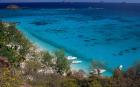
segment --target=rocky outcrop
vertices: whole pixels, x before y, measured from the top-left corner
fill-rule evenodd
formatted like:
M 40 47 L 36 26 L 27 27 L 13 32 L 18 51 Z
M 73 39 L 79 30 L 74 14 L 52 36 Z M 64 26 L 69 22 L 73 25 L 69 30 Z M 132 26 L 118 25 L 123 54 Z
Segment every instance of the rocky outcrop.
M 10 63 L 8 62 L 7 58 L 3 57 L 0 56 L 0 68 L 3 67 L 10 67 Z

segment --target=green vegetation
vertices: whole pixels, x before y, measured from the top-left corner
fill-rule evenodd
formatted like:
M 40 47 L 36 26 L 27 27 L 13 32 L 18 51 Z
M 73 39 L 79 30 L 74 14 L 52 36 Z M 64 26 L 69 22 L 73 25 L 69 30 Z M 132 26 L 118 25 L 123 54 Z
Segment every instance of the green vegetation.
M 31 44 L 22 34 L 22 33 L 15 28 L 15 24 L 2 23 L 1 21 L 0 26 L 0 56 L 2 56 L 7 57 L 10 63 L 17 65 L 21 62 L 19 61 L 25 60 L 25 57 L 29 50 L 29 48 Z
M 102 77 L 98 71 L 97 75 L 96 75 L 92 73 L 89 76 L 85 74 L 83 70 L 75 71 L 71 71 L 70 68 L 70 62 L 65 58 L 65 54 L 63 50 L 57 51 L 51 54 L 49 52 L 45 52 L 40 50 L 29 42 L 22 34 L 21 32 L 16 29 L 15 24 L 11 23 L 6 23 L 0 22 L 0 87 L 140 87 L 140 62 L 137 63 L 136 62 L 134 66 L 125 71 L 123 71 L 118 68 L 114 70 L 114 75 L 111 77 Z M 107 68 L 104 63 L 97 61 L 93 61 L 91 64 L 91 70 L 98 69 L 105 69 Z
M 42 55 L 43 53 L 42 63 L 46 65 L 47 66 L 53 67 L 53 65 L 54 65 L 52 60 L 53 58 L 54 57 L 47 52 L 43 52 Z
M 6 68 L 1 68 L 0 71 L 0 87 L 19 87 L 19 85 L 22 85 L 23 81 L 22 77 L 19 71 L 16 71 L 16 73 L 13 72 L 13 70 Z
M 64 51 L 62 50 L 58 51 L 55 52 L 56 59 L 57 57 L 56 62 L 56 68 L 57 74 L 58 72 L 61 76 L 62 75 L 67 72 L 68 72 L 68 71 L 70 68 L 70 64 L 66 58 L 65 57 Z

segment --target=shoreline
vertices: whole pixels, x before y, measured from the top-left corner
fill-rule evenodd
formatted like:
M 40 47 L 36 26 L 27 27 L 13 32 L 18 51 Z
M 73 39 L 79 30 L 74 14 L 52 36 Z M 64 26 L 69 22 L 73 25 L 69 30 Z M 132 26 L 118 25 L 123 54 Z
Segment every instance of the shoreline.
M 49 53 L 53 53 L 55 51 L 60 49 L 52 45 L 47 43 L 43 43 L 43 42 L 35 38 L 30 34 L 22 28 L 20 26 L 16 26 L 17 29 L 21 31 L 26 38 L 36 47 L 37 47 L 37 49 L 44 51 L 48 51 Z M 83 70 L 87 73 L 89 73 L 89 71 L 85 69 L 81 68 L 79 64 L 71 64 L 70 67 L 72 68 L 70 69 L 75 71 L 76 69 L 76 71 L 81 70 Z M 66 51 L 65 50 L 64 48 L 65 54 L 65 56 L 74 56 Z M 81 62 L 83 63 L 83 61 Z M 78 58 L 78 60 L 79 60 L 79 59 Z M 82 64 L 82 65 L 83 65 L 84 64 Z
M 44 43 L 44 42 L 38 39 L 33 36 L 31 35 L 33 34 L 31 34 L 23 28 L 20 26 L 16 26 L 17 30 L 21 31 L 21 34 L 22 32 L 24 36 L 35 46 L 40 50 L 44 51 L 48 51 L 49 53 L 53 53 L 55 51 L 60 49 L 58 48 L 57 48 L 54 46 L 48 43 Z M 71 70 L 76 70 L 76 71 L 80 70 L 84 70 L 87 74 L 88 75 L 90 71 L 89 68 L 90 70 L 90 63 L 82 60 L 82 63 L 78 64 L 71 64 L 70 68 L 71 66 Z M 106 75 L 106 73 L 102 75 L 106 76 L 110 76 L 111 74 L 111 73 L 109 70 Z M 72 55 L 66 51 L 64 52 L 66 53 L 65 56 L 74 56 Z
M 46 42 L 47 43 L 42 42 L 41 40 L 37 39 L 34 37 L 29 33 L 19 26 L 16 27 L 16 28 L 23 33 L 24 36 L 35 46 L 40 50 L 45 51 L 49 51 L 47 52 L 52 53 L 57 50 L 61 50 L 55 46 L 52 45 Z M 76 71 L 83 70 L 88 76 L 90 72 L 90 63 L 86 61 L 84 61 L 82 60 L 82 63 L 76 64 L 71 64 L 70 66 L 72 71 Z M 109 77 L 112 76 L 112 72 L 109 71 L 104 73 L 101 75 Z M 66 58 L 68 56 L 75 56 L 69 53 L 64 49 Z M 81 60 L 81 59 L 78 58 L 77 60 Z

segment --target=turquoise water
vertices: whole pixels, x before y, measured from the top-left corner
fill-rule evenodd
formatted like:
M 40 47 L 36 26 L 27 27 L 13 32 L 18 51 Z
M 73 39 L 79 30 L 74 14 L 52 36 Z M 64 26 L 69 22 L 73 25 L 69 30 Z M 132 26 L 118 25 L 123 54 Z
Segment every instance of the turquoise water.
M 14 10 L 16 11 L 8 10 L 0 10 L 1 16 L 0 14 L 0 19 L 4 21 L 13 22 L 17 22 L 17 26 L 19 30 L 23 32 L 27 38 L 36 44 L 43 49 L 46 49 L 52 51 L 63 48 L 67 53 L 68 55 L 72 55 L 78 57 L 78 60 L 84 61 L 80 64 L 73 64 L 72 67 L 76 69 L 84 69 L 85 71 L 89 71 L 91 61 L 94 60 L 98 60 L 103 62 L 107 65 L 109 73 L 111 68 L 112 70 L 120 65 L 123 65 L 125 69 L 126 69 L 134 64 L 134 62 L 140 59 L 140 11 L 130 10 L 132 11 L 126 10 L 109 9 L 97 8 L 92 8 L 74 9 L 70 9 L 66 8 L 68 9 L 34 9 Z

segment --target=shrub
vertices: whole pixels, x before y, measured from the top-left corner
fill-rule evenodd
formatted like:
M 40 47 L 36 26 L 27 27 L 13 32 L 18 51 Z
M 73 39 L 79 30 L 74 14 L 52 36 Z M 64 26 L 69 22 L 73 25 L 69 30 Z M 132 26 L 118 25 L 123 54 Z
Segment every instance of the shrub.
M 55 68 L 58 74 L 59 73 L 60 75 L 64 75 L 63 74 L 68 72 L 70 68 L 70 63 L 65 57 L 64 51 L 62 50 L 58 51 L 55 52 L 56 59 L 57 57 L 56 63 L 56 67 Z
M 65 79 L 62 84 L 62 87 L 79 87 L 77 83 L 76 79 L 65 78 Z
M 17 71 L 14 73 L 11 72 L 13 71 L 7 68 L 2 68 L 0 71 L 0 87 L 19 87 L 23 82 L 22 77 L 20 73 L 20 72 Z
M 95 80 L 93 80 L 89 85 L 89 87 L 102 87 L 101 83 L 99 81 Z

